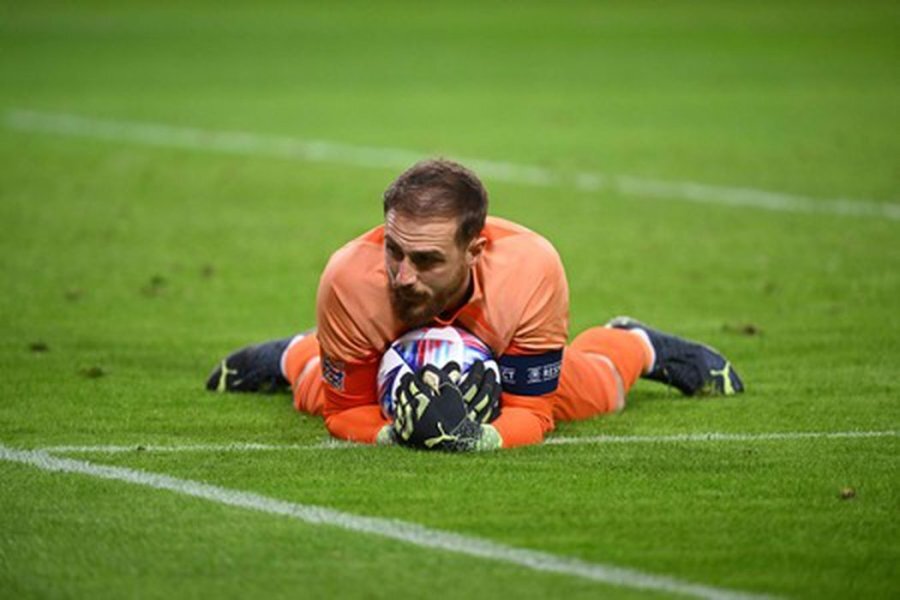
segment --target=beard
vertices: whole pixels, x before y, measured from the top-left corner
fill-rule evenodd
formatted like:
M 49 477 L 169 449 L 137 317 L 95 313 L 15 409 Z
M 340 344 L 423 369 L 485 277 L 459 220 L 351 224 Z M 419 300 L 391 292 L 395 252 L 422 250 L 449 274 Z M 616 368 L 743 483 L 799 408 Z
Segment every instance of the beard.
M 462 287 L 466 285 L 469 270 L 463 268 L 452 284 L 441 290 L 434 292 L 419 292 L 410 287 L 403 288 L 389 287 L 391 304 L 395 317 L 412 330 L 427 325 L 449 308 L 453 308 L 448 305 L 453 297 L 457 295 Z
M 418 293 L 402 288 L 390 288 L 390 298 L 394 314 L 403 324 L 412 329 L 422 327 L 428 324 L 443 311 L 449 295 L 445 293 L 432 295 L 425 293 Z

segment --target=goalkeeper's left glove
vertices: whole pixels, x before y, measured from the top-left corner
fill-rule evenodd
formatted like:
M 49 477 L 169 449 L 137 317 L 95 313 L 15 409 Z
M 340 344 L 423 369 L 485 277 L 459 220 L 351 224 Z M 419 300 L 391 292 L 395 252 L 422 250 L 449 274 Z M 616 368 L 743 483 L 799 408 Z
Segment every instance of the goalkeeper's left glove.
M 453 383 L 457 383 L 463 399 L 467 406 L 469 418 L 478 423 L 483 424 L 492 422 L 500 413 L 500 401 L 501 389 L 494 370 L 486 369 L 483 361 L 478 360 L 474 362 L 463 377 L 460 373 L 460 366 L 455 362 L 450 362 L 443 369 Z
M 496 429 L 488 425 L 482 425 L 469 418 L 467 406 L 458 387 L 453 383 L 447 373 L 427 364 L 418 374 L 406 374 L 401 381 L 395 400 L 395 415 L 392 427 L 397 443 L 411 447 L 429 450 L 462 451 L 499 448 L 502 442 Z

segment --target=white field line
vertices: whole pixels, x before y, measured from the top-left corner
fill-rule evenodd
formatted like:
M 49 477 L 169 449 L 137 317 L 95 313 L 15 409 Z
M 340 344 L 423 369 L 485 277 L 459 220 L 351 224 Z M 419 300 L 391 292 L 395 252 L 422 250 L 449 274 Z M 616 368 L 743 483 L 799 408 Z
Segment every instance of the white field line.
M 784 432 L 762 433 L 724 433 L 714 432 L 687 434 L 631 436 L 614 436 L 610 435 L 565 437 L 549 437 L 544 441 L 548 445 L 609 444 L 647 444 L 713 442 L 737 442 L 848 439 L 863 438 L 898 437 L 898 431 L 846 431 L 842 432 Z M 359 448 L 368 446 L 332 439 L 328 439 L 321 442 L 312 444 L 271 444 L 249 443 L 170 445 L 91 445 L 79 446 L 71 445 L 49 446 L 37 450 L 53 454 L 111 454 L 137 452 L 160 453 L 275 451 L 338 449 Z
M 734 433 L 715 433 L 680 434 L 656 436 L 612 436 L 608 435 L 567 437 L 550 437 L 544 443 L 554 445 L 591 444 L 664 443 L 707 442 L 738 442 L 777 441 L 819 439 L 840 439 L 890 437 L 896 437 L 899 433 L 895 431 L 847 431 L 845 432 L 781 432 L 748 434 Z
M 404 521 L 362 516 L 323 507 L 289 502 L 252 493 L 154 473 L 75 460 L 54 457 L 42 452 L 16 450 L 0 445 L 0 460 L 29 465 L 45 471 L 71 473 L 134 484 L 194 497 L 221 504 L 292 518 L 313 525 L 325 525 L 396 540 L 422 547 L 507 563 L 536 571 L 572 576 L 615 586 L 718 600 L 763 598 L 752 594 L 683 581 L 673 578 L 521 548 L 509 546 L 483 539 L 425 527 Z
M 334 439 L 327 439 L 317 443 L 307 444 L 275 444 L 253 443 L 203 444 L 169 445 L 140 444 L 124 445 L 87 445 L 81 446 L 69 445 L 49 446 L 37 450 L 54 454 L 81 454 L 88 453 L 109 454 L 132 453 L 176 453 L 207 452 L 242 452 L 338 449 L 358 447 L 363 445 Z
M 75 115 L 12 109 L 5 114 L 5 125 L 13 130 L 79 137 L 165 147 L 173 147 L 234 154 L 349 165 L 359 167 L 403 170 L 429 154 L 417 151 L 382 147 L 369 147 L 246 132 L 209 130 L 145 122 L 92 118 Z M 565 173 L 538 166 L 471 158 L 456 158 L 488 179 L 532 186 L 573 188 L 584 191 L 613 191 L 628 196 L 682 201 L 736 207 L 749 207 L 781 212 L 812 213 L 900 220 L 900 203 L 843 198 L 824 199 L 757 189 L 712 185 L 689 181 L 671 181 L 591 172 Z

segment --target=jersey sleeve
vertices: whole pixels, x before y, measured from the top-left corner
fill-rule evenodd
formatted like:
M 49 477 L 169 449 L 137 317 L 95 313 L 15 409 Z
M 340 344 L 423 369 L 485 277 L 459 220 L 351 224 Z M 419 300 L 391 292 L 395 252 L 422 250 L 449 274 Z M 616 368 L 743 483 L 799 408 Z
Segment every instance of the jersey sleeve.
M 533 261 L 536 271 L 532 276 L 536 283 L 525 305 L 519 324 L 507 349 L 498 359 L 503 387 L 500 416 L 492 423 L 502 438 L 504 447 L 510 447 L 540 443 L 546 434 L 554 428 L 552 397 L 558 386 L 562 365 L 562 355 L 568 336 L 569 301 L 567 280 L 560 258 L 548 241 L 539 238 L 543 246 L 539 261 Z
M 528 272 L 518 276 L 534 282 L 529 292 L 524 294 L 527 298 L 517 326 L 509 345 L 502 355 L 524 356 L 563 350 L 568 338 L 569 294 L 566 276 L 560 257 L 554 248 L 544 238 L 539 238 L 538 248 L 530 258 Z
M 334 258 L 323 273 L 317 296 L 317 315 L 318 335 L 321 351 L 321 371 L 324 382 L 325 400 L 323 411 L 326 427 L 333 436 L 352 441 L 375 444 L 377 434 L 388 422 L 382 415 L 377 400 L 377 372 L 381 352 L 370 343 L 354 317 L 353 295 L 340 283 L 344 276 L 339 271 L 340 261 L 336 266 Z

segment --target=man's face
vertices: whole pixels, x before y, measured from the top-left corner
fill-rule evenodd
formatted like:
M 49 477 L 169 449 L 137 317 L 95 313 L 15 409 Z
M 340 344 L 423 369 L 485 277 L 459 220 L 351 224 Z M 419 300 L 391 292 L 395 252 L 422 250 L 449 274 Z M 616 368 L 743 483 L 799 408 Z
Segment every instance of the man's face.
M 462 299 L 468 284 L 468 273 L 483 244 L 478 237 L 466 247 L 460 247 L 455 238 L 459 219 L 435 217 L 428 218 L 414 217 L 392 210 L 387 213 L 385 221 L 385 253 L 391 300 L 396 316 L 409 327 L 418 327 L 424 325 Z

